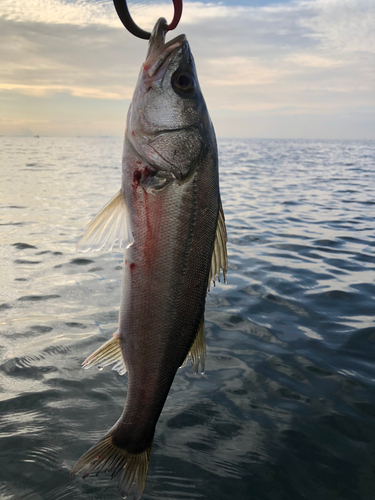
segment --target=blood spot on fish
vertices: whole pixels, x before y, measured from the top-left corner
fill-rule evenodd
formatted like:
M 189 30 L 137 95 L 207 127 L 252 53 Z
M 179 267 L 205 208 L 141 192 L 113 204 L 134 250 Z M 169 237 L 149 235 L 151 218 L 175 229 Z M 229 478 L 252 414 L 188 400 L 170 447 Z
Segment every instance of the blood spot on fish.
M 135 132 L 133 130 L 131 133 L 132 136 L 135 136 Z
M 153 171 L 147 166 L 143 167 L 135 170 L 133 176 L 133 187 L 138 187 L 139 183 L 140 185 L 141 180 L 145 180 L 148 176 L 152 174 Z
M 142 175 L 141 169 L 137 169 L 139 170 L 135 170 L 133 176 L 133 186 L 137 187 L 139 185 Z
M 131 263 L 129 267 L 132 272 L 136 266 L 136 264 L 135 263 Z
M 149 176 L 152 172 L 152 171 L 147 165 L 145 168 L 144 166 L 143 173 L 144 177 Z

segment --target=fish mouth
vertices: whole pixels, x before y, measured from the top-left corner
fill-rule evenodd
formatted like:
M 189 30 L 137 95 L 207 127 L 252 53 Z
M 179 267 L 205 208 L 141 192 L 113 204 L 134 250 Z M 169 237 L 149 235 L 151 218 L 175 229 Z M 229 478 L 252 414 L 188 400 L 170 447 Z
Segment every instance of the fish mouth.
M 164 18 L 160 18 L 156 24 L 151 35 L 149 43 L 148 50 L 145 62 L 143 64 L 144 69 L 150 78 L 153 78 L 159 71 L 167 60 L 169 61 L 178 49 L 182 47 L 184 43 L 187 43 L 186 35 L 182 34 L 177 36 L 165 44 L 166 22 Z

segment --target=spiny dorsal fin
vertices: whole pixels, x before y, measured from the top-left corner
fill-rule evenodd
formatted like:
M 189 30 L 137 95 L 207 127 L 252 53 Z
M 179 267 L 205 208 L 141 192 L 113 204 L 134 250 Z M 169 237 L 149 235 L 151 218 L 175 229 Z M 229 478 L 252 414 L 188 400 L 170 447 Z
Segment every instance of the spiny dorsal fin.
M 127 370 L 123 358 L 120 346 L 118 335 L 114 334 L 112 338 L 100 347 L 85 360 L 82 364 L 83 368 L 87 369 L 93 366 L 98 365 L 99 369 L 103 369 L 105 367 L 115 363 L 115 365 L 111 368 L 116 371 L 121 375 L 125 374 Z
M 203 315 L 199 325 L 196 337 L 186 358 L 182 366 L 186 366 L 185 365 L 190 355 L 193 371 L 196 375 L 199 370 L 199 364 L 200 366 L 200 371 L 203 375 L 205 367 L 205 362 L 206 350 L 205 339 L 204 332 L 205 334 L 204 321 L 204 315 Z
M 226 277 L 228 266 L 226 245 L 227 241 L 227 233 L 225 223 L 225 219 L 222 206 L 220 201 L 217 225 L 215 239 L 214 248 L 212 256 L 210 273 L 209 275 L 208 290 L 210 290 L 210 286 L 211 280 L 215 287 L 215 280 L 217 276 L 219 283 L 220 281 L 221 269 L 223 272 L 224 283 L 226 283 Z
M 104 248 L 110 252 L 117 240 L 120 249 L 129 247 L 134 241 L 130 226 L 130 219 L 121 188 L 118 193 L 111 199 L 89 224 L 85 233 L 77 245 L 77 251 L 83 252 L 92 251 L 98 251 Z

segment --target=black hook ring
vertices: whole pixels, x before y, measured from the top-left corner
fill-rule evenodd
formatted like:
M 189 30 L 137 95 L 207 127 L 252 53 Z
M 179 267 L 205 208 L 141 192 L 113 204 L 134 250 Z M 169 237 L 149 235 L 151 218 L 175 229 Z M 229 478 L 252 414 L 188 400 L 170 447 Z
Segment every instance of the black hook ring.
M 126 0 L 113 0 L 116 11 L 120 19 L 128 31 L 135 36 L 147 40 L 151 38 L 151 33 L 143 30 L 137 26 L 137 25 L 133 20 L 127 7 Z M 182 0 L 173 0 L 174 6 L 174 16 L 172 22 L 168 25 L 166 27 L 167 30 L 171 30 L 176 27 L 180 19 L 182 12 Z

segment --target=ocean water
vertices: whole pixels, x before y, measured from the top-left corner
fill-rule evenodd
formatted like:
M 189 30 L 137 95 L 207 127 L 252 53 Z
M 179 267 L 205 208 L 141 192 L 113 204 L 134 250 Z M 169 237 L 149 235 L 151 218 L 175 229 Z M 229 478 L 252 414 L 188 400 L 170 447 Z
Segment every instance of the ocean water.
M 375 231 L 375 141 L 220 140 L 219 144 L 222 199 L 227 222 L 229 267 L 228 285 L 218 284 L 208 295 L 206 311 L 207 373 L 195 376 L 188 365 L 178 371 L 157 427 L 144 499 L 271 500 L 373 500 L 375 496 Z M 0 138 L 0 500 L 113 500 L 120 498 L 116 483 L 104 474 L 84 480 L 68 476 L 74 462 L 110 428 L 123 410 L 128 381 L 111 370 L 82 370 L 79 364 L 117 329 L 122 258 L 120 253 L 75 254 L 75 246 L 86 224 L 119 188 L 122 141 L 116 138 Z

